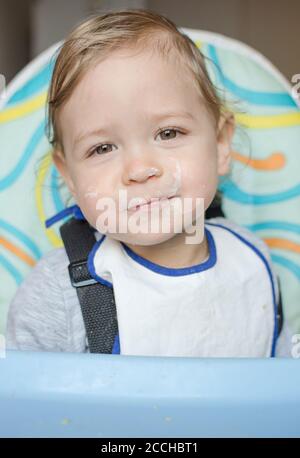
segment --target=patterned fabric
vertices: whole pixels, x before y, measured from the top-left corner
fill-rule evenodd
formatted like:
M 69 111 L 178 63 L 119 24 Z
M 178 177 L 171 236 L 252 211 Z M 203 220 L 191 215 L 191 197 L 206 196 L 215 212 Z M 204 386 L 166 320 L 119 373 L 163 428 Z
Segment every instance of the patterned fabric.
M 192 39 L 207 58 L 207 64 L 211 77 L 228 104 L 235 112 L 238 125 L 233 144 L 231 175 L 220 180 L 219 189 L 223 194 L 223 212 L 227 218 L 251 230 L 269 246 L 274 266 L 281 282 L 284 312 L 292 331 L 300 333 L 300 164 L 296 150 L 300 142 L 300 110 L 296 100 L 292 98 L 290 85 L 266 58 L 244 44 L 217 34 L 181 28 Z M 69 195 L 65 187 L 59 187 L 58 173 L 51 161 L 51 147 L 45 135 L 45 104 L 47 91 L 55 59 L 55 51 L 61 46 L 59 42 L 43 53 L 18 74 L 7 87 L 6 98 L 0 101 L 0 141 L 1 157 L 0 180 L 0 334 L 4 332 L 8 306 L 18 287 L 37 261 L 53 248 L 63 246 L 58 230 L 61 223 L 45 229 L 44 221 L 69 205 Z

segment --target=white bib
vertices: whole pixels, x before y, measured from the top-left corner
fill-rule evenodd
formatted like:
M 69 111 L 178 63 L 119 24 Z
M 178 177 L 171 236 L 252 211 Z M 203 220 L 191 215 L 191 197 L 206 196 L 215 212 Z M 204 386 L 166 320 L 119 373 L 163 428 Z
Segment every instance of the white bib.
M 89 256 L 88 267 L 91 274 L 97 281 L 113 287 L 116 305 L 119 331 L 120 353 L 124 355 L 214 357 L 270 357 L 274 345 L 275 301 L 274 285 L 265 258 L 258 249 L 243 237 L 224 226 L 206 223 L 205 228 L 209 249 L 209 256 L 207 260 L 195 266 L 178 269 L 163 267 L 146 260 L 135 253 L 125 244 L 98 233 L 100 237 Z

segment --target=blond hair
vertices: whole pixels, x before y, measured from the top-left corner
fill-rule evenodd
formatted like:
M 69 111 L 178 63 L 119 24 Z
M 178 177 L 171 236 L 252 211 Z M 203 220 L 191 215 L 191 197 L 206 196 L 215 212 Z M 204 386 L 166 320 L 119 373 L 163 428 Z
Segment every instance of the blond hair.
M 148 49 L 159 52 L 166 60 L 171 57 L 171 51 L 175 51 L 176 59 L 189 72 L 217 125 L 224 106 L 222 101 L 209 77 L 205 64 L 205 58 L 192 40 L 186 35 L 179 31 L 174 23 L 165 17 L 152 11 L 143 9 L 128 9 L 109 13 L 102 15 L 92 15 L 73 29 L 60 48 L 55 64 L 47 99 L 48 117 L 46 134 L 54 149 L 59 149 L 63 152 L 62 138 L 58 120 L 59 109 L 67 102 L 78 83 L 89 70 L 113 51 L 121 48 Z M 54 133 L 51 138 L 51 127 Z

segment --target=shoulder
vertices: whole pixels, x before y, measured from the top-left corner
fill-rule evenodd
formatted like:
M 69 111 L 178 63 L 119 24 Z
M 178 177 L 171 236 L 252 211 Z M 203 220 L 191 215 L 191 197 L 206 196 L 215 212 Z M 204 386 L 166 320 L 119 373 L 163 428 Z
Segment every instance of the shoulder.
M 64 247 L 59 247 L 61 248 L 56 248 L 51 250 L 42 257 L 33 268 L 32 273 L 39 270 L 43 271 L 56 270 L 57 269 L 62 270 L 68 266 L 69 262 L 68 257 L 66 251 Z
M 222 228 L 232 234 L 233 237 L 237 237 L 241 242 L 248 245 L 250 249 L 254 250 L 260 259 L 262 259 L 265 265 L 270 276 L 271 281 L 274 285 L 276 301 L 277 303 L 279 299 L 278 277 L 271 259 L 271 254 L 269 249 L 267 245 L 262 238 L 256 236 L 254 232 L 251 231 L 245 227 L 238 224 L 226 218 L 222 217 L 215 217 L 205 221 L 209 229 L 213 226 Z
M 68 258 L 65 250 L 63 247 L 54 249 L 45 254 L 42 258 L 40 258 L 25 278 L 16 293 L 20 295 L 20 291 L 25 292 L 32 292 L 37 291 L 41 292 L 41 286 L 44 289 L 49 288 L 47 292 L 58 290 L 60 289 L 61 279 L 60 274 L 66 271 L 68 264 Z
M 212 218 L 205 221 L 209 229 L 209 225 L 221 227 L 231 233 L 233 237 L 238 237 L 243 243 L 247 242 L 248 245 L 253 247 L 259 251 L 267 260 L 271 264 L 271 257 L 269 249 L 265 242 L 251 231 L 245 227 L 238 224 L 226 218 L 222 217 L 215 217 L 217 218 Z
M 61 299 L 61 291 L 65 289 L 66 287 L 71 286 L 68 273 L 68 267 L 69 261 L 64 247 L 56 248 L 50 251 L 40 258 L 21 284 L 17 292 L 16 297 L 26 293 L 26 296 L 32 296 L 36 295 L 40 296 L 42 291 L 47 291 L 47 296 L 56 300 L 60 303 Z

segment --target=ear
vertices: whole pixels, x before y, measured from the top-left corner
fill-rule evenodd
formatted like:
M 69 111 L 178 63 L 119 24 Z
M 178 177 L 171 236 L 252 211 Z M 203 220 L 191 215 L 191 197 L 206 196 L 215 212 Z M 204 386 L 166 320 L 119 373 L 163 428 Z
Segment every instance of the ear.
M 65 156 L 63 152 L 59 149 L 55 149 L 53 153 L 53 161 L 56 167 L 63 178 L 69 190 L 74 197 L 75 197 L 74 183 L 70 175 Z
M 235 122 L 233 114 L 229 113 L 225 113 L 221 115 L 218 125 L 217 141 L 218 157 L 218 175 L 225 175 L 230 172 L 231 154 L 231 144 L 232 140 L 235 130 Z

